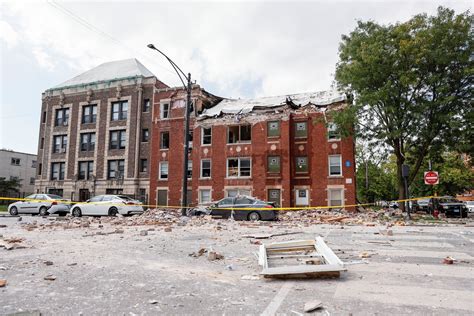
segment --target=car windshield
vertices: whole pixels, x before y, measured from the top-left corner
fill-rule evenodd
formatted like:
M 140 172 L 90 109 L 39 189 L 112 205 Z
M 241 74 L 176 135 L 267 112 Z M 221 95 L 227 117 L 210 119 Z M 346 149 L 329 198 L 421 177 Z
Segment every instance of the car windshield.
M 466 204 L 469 205 L 474 205 L 474 201 L 467 201 Z
M 62 199 L 62 197 L 57 195 L 47 194 L 47 196 L 51 199 Z

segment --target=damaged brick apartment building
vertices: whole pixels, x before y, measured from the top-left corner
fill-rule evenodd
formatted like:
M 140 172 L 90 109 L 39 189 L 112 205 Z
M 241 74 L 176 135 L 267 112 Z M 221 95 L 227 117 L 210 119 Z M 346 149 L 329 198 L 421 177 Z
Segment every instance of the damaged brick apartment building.
M 86 200 L 89 196 L 108 193 L 133 195 L 154 205 L 180 205 L 183 163 L 184 115 L 186 94 L 183 88 L 169 87 L 160 81 L 137 60 L 132 59 L 103 64 L 58 86 L 48 90 L 43 95 L 43 112 L 38 151 L 39 167 L 36 185 L 37 192 L 54 192 L 71 199 Z M 237 195 L 249 195 L 274 202 L 281 207 L 316 205 L 347 205 L 355 203 L 355 188 L 354 143 L 352 138 L 340 138 L 330 121 L 330 112 L 348 105 L 345 95 L 333 90 L 328 91 L 251 99 L 227 99 L 212 95 L 198 85 L 194 85 L 192 95 L 193 105 L 191 114 L 188 173 L 188 205 L 197 205 Z

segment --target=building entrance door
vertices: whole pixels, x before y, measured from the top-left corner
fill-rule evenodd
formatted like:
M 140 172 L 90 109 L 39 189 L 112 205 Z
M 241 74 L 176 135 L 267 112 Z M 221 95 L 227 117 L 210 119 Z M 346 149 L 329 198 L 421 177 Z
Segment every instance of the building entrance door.
M 306 189 L 295 189 L 295 201 L 297 206 L 305 206 L 309 205 L 309 197 L 308 190 Z
M 168 190 L 157 190 L 157 205 L 160 206 L 167 206 L 168 204 Z
M 90 191 L 87 189 L 80 189 L 79 192 L 79 200 L 80 202 L 87 201 L 89 198 L 90 200 Z

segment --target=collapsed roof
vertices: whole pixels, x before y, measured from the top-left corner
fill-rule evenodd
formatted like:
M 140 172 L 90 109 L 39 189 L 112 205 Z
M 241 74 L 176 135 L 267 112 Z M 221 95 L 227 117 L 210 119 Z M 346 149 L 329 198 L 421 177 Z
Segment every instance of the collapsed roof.
M 327 91 L 323 91 L 295 94 L 267 97 L 263 97 L 252 99 L 225 99 L 210 108 L 205 109 L 200 116 L 201 118 L 216 117 L 225 114 L 245 114 L 260 109 L 270 109 L 287 105 L 293 108 L 302 107 L 308 105 L 323 106 L 327 106 L 331 104 L 346 101 L 347 99 L 346 95 L 336 90 L 329 90 Z
M 104 63 L 81 74 L 54 87 L 48 90 L 53 90 L 62 88 L 78 86 L 95 83 L 140 77 L 146 78 L 155 77 L 147 68 L 136 59 L 132 58 L 133 59 L 128 59 Z

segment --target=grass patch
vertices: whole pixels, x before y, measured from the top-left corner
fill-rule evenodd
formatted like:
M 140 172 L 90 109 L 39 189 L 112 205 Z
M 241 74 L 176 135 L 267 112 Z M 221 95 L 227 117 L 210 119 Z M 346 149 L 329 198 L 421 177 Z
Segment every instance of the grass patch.
M 0 213 L 6 212 L 4 213 L 6 213 L 8 209 L 8 205 L 0 205 Z

